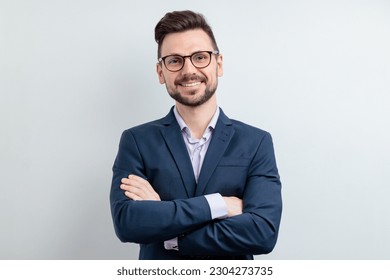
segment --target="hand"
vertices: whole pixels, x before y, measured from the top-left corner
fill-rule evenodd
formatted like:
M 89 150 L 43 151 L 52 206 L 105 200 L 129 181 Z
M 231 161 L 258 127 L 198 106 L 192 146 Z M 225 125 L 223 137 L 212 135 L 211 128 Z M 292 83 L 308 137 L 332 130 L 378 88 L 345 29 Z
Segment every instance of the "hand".
M 243 200 L 233 196 L 230 197 L 223 197 L 224 200 L 227 206 L 228 212 L 228 217 L 230 217 L 242 214 L 243 212 Z
M 138 176 L 134 175 L 129 175 L 128 178 L 122 178 L 120 188 L 125 191 L 125 195 L 129 198 L 133 200 L 150 200 L 161 201 L 161 200 L 157 192 L 155 192 L 153 188 L 149 183 L 148 181 Z

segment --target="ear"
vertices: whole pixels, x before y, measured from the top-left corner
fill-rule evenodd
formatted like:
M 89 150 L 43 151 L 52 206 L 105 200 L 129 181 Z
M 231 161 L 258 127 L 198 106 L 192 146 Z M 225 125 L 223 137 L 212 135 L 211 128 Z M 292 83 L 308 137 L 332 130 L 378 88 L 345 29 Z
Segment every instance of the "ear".
M 156 70 L 160 84 L 165 84 L 165 78 L 163 74 L 162 68 L 160 63 L 157 63 L 156 66 Z
M 217 73 L 218 77 L 222 77 L 223 75 L 223 57 L 222 55 L 218 55 L 217 58 Z

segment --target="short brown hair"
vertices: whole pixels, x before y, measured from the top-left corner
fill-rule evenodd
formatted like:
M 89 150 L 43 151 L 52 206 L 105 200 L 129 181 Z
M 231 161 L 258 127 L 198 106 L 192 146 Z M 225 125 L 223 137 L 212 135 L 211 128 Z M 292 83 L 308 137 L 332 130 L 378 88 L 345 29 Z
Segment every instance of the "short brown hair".
M 186 10 L 184 11 L 175 11 L 167 13 L 165 15 L 158 23 L 155 28 L 155 39 L 158 45 L 158 58 L 162 57 L 161 56 L 161 47 L 165 36 L 171 33 L 175 33 L 182 32 L 195 29 L 201 29 L 208 34 L 212 42 L 214 49 L 219 51 L 214 35 L 211 28 L 202 14 L 196 13 L 192 11 Z

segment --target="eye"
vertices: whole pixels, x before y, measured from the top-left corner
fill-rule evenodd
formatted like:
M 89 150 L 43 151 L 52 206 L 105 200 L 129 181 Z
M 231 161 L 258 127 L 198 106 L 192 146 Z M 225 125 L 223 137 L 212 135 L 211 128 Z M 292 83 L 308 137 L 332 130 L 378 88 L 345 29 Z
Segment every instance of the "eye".
M 165 64 L 172 65 L 178 65 L 182 64 L 182 58 L 178 56 L 171 56 L 167 57 L 165 61 L 167 63 Z
M 203 62 L 207 60 L 208 59 L 207 54 L 203 53 L 196 53 L 198 54 L 194 54 L 192 58 L 194 62 Z

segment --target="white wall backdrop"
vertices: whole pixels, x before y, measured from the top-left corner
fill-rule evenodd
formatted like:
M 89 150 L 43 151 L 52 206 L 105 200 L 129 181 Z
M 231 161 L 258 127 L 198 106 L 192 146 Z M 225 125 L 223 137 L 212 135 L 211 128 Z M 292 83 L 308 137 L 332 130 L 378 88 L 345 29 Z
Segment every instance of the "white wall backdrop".
M 0 259 L 137 259 L 138 245 L 122 244 L 114 235 L 109 208 L 109 194 L 112 166 L 122 130 L 132 126 L 164 116 L 173 103 L 155 75 L 156 47 L 153 33 L 155 24 L 167 11 L 189 9 L 203 13 L 211 23 L 224 58 L 225 75 L 220 80 L 218 98 L 220 105 L 229 116 L 268 130 L 273 136 L 283 187 L 284 209 L 278 244 L 272 253 L 258 259 L 390 259 L 390 2 L 386 0 L 328 0 L 320 1 L 290 0 L 196 1 L 54 0 L 0 0 Z

